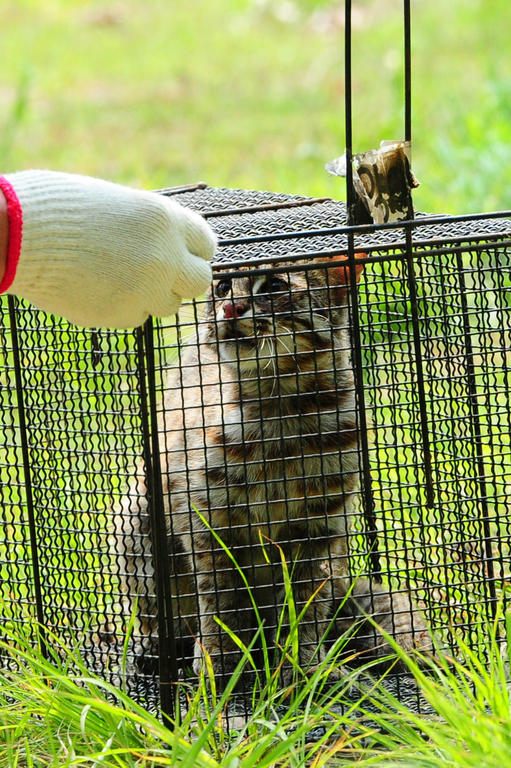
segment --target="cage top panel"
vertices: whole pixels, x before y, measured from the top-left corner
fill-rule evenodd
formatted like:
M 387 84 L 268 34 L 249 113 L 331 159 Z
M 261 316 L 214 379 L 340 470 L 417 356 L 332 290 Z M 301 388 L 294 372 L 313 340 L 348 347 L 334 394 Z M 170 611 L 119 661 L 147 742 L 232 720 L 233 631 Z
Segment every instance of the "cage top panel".
M 344 229 L 347 223 L 345 203 L 325 198 L 314 198 L 262 191 L 216 188 L 200 184 L 160 191 L 206 216 L 219 238 L 219 249 L 215 263 L 233 263 L 266 259 L 285 260 L 286 256 L 302 254 L 306 258 L 319 252 L 347 249 L 348 237 Z M 506 240 L 511 238 L 511 220 L 504 215 L 484 214 L 468 218 L 417 214 L 417 222 L 413 229 L 413 245 L 426 247 L 440 244 Z M 405 234 L 402 226 L 387 228 L 362 232 L 355 237 L 355 248 L 367 251 L 405 249 Z

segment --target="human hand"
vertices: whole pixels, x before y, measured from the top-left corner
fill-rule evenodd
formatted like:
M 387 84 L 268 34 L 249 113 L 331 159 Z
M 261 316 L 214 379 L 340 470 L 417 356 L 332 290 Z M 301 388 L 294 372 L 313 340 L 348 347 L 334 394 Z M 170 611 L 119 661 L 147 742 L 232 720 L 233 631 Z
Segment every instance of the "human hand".
M 140 325 L 149 315 L 168 316 L 177 312 L 182 299 L 198 296 L 207 289 L 211 281 L 211 268 L 208 262 L 215 252 L 217 238 L 201 216 L 158 194 L 136 190 L 93 178 L 48 171 L 24 171 L 0 178 L 0 187 L 7 199 L 9 212 L 9 243 L 7 267 L 0 290 L 23 297 L 44 310 L 64 317 L 76 324 L 84 326 L 125 328 Z

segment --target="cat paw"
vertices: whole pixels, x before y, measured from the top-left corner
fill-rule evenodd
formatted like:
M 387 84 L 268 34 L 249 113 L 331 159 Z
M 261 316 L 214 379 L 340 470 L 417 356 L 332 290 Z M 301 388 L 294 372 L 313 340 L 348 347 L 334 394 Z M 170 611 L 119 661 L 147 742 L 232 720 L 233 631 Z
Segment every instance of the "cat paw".
M 395 640 L 398 646 L 407 653 L 411 653 L 415 651 L 426 653 L 433 651 L 434 647 L 428 627 L 420 628 L 416 627 L 414 631 L 396 635 Z
M 399 622 L 399 616 L 395 619 L 392 634 L 397 645 L 406 653 L 413 655 L 415 651 L 426 656 L 430 656 L 434 654 L 437 643 L 435 643 L 430 629 L 419 611 L 407 597 L 403 597 L 402 601 L 407 609 L 400 615 L 405 616 Z M 384 641 L 384 647 L 389 645 Z

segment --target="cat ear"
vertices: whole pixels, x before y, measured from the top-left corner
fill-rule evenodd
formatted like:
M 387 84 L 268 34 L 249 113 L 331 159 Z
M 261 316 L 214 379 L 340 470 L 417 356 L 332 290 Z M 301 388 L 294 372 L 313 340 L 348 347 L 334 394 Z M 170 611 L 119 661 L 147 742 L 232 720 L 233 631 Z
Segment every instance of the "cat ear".
M 332 265 L 328 270 L 328 281 L 331 288 L 341 288 L 350 285 L 350 268 L 347 263 L 348 259 L 347 255 L 340 254 L 331 258 L 322 259 L 318 259 L 317 263 Z M 354 255 L 357 259 L 354 267 L 355 271 L 356 281 L 358 283 L 364 268 L 365 264 L 358 259 L 366 259 L 367 253 L 359 252 Z
M 346 286 L 350 284 L 350 268 L 346 263 L 348 259 L 347 255 L 341 254 L 328 260 L 331 264 L 333 261 L 336 265 L 329 269 L 329 281 L 332 286 Z M 354 254 L 357 258 L 354 268 L 355 269 L 356 281 L 358 283 L 364 268 L 365 264 L 357 259 L 359 259 L 368 257 L 366 253 L 359 252 Z

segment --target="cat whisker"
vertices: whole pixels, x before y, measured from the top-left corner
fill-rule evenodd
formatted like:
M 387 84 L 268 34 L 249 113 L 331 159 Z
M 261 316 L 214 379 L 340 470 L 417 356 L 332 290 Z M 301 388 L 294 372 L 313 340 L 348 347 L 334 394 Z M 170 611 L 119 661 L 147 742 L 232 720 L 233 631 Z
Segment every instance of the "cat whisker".
M 294 345 L 296 350 L 296 340 L 293 331 L 289 328 L 287 326 L 281 325 L 280 328 L 286 332 L 289 336 L 289 337 L 293 339 L 293 344 Z M 292 354 L 287 346 L 284 342 L 282 336 L 279 336 L 279 340 L 283 345 L 291 355 Z
M 274 371 L 274 375 L 272 387 L 270 393 L 270 397 L 271 399 L 274 395 L 275 388 L 278 378 L 275 374 L 275 368 Z
M 270 336 L 264 336 L 261 344 L 258 351 L 258 361 L 266 360 L 266 364 L 262 366 L 261 370 L 264 371 L 274 362 L 273 353 L 273 349 Z M 268 341 L 268 354 L 262 354 L 265 346 Z
M 300 364 L 295 353 L 290 350 L 287 344 L 283 340 L 282 336 L 279 336 L 278 340 L 290 356 L 295 362 L 298 372 L 301 372 Z M 286 331 L 291 335 L 291 330 L 285 326 L 281 325 L 280 328 Z
M 261 350 L 265 343 L 268 342 L 268 359 L 265 365 L 263 366 L 262 371 L 266 371 L 267 368 L 271 365 L 273 368 L 273 382 L 269 397 L 272 397 L 274 393 L 275 387 L 277 380 L 276 371 L 275 348 L 275 341 L 272 337 L 268 335 L 263 341 L 263 345 L 261 346 Z
M 323 314 L 320 309 L 315 309 L 313 306 L 311 309 L 307 310 L 298 311 L 293 313 L 293 319 L 299 319 L 304 318 L 310 322 L 314 325 L 315 321 L 321 321 L 319 324 L 323 327 L 318 330 L 326 330 L 326 327 L 331 328 L 332 324 L 329 318 Z
M 278 340 L 279 342 L 284 348 L 290 356 L 294 359 L 295 359 L 295 356 L 293 352 L 289 349 L 288 345 L 284 342 L 282 338 L 279 338 Z
M 310 311 L 299 311 L 294 314 L 293 320 L 301 321 L 301 324 L 305 325 L 309 333 L 314 334 L 319 338 L 330 344 L 332 339 L 333 325 L 329 319 L 312 308 Z
M 292 333 L 291 329 L 284 325 L 280 325 L 280 329 L 281 329 L 287 332 L 288 335 L 289 333 L 289 336 L 293 336 L 293 331 Z
M 264 337 L 261 345 L 259 349 L 259 359 L 266 360 L 265 366 L 263 364 L 262 371 L 266 370 L 269 365 L 271 361 L 271 348 L 269 342 L 268 345 L 268 354 L 262 354 L 267 342 L 269 341 L 268 337 Z
M 272 364 L 274 376 L 276 372 L 275 367 L 275 348 L 273 343 L 272 340 L 268 339 L 269 349 L 269 357 L 268 361 L 266 365 L 263 369 L 264 370 Z

